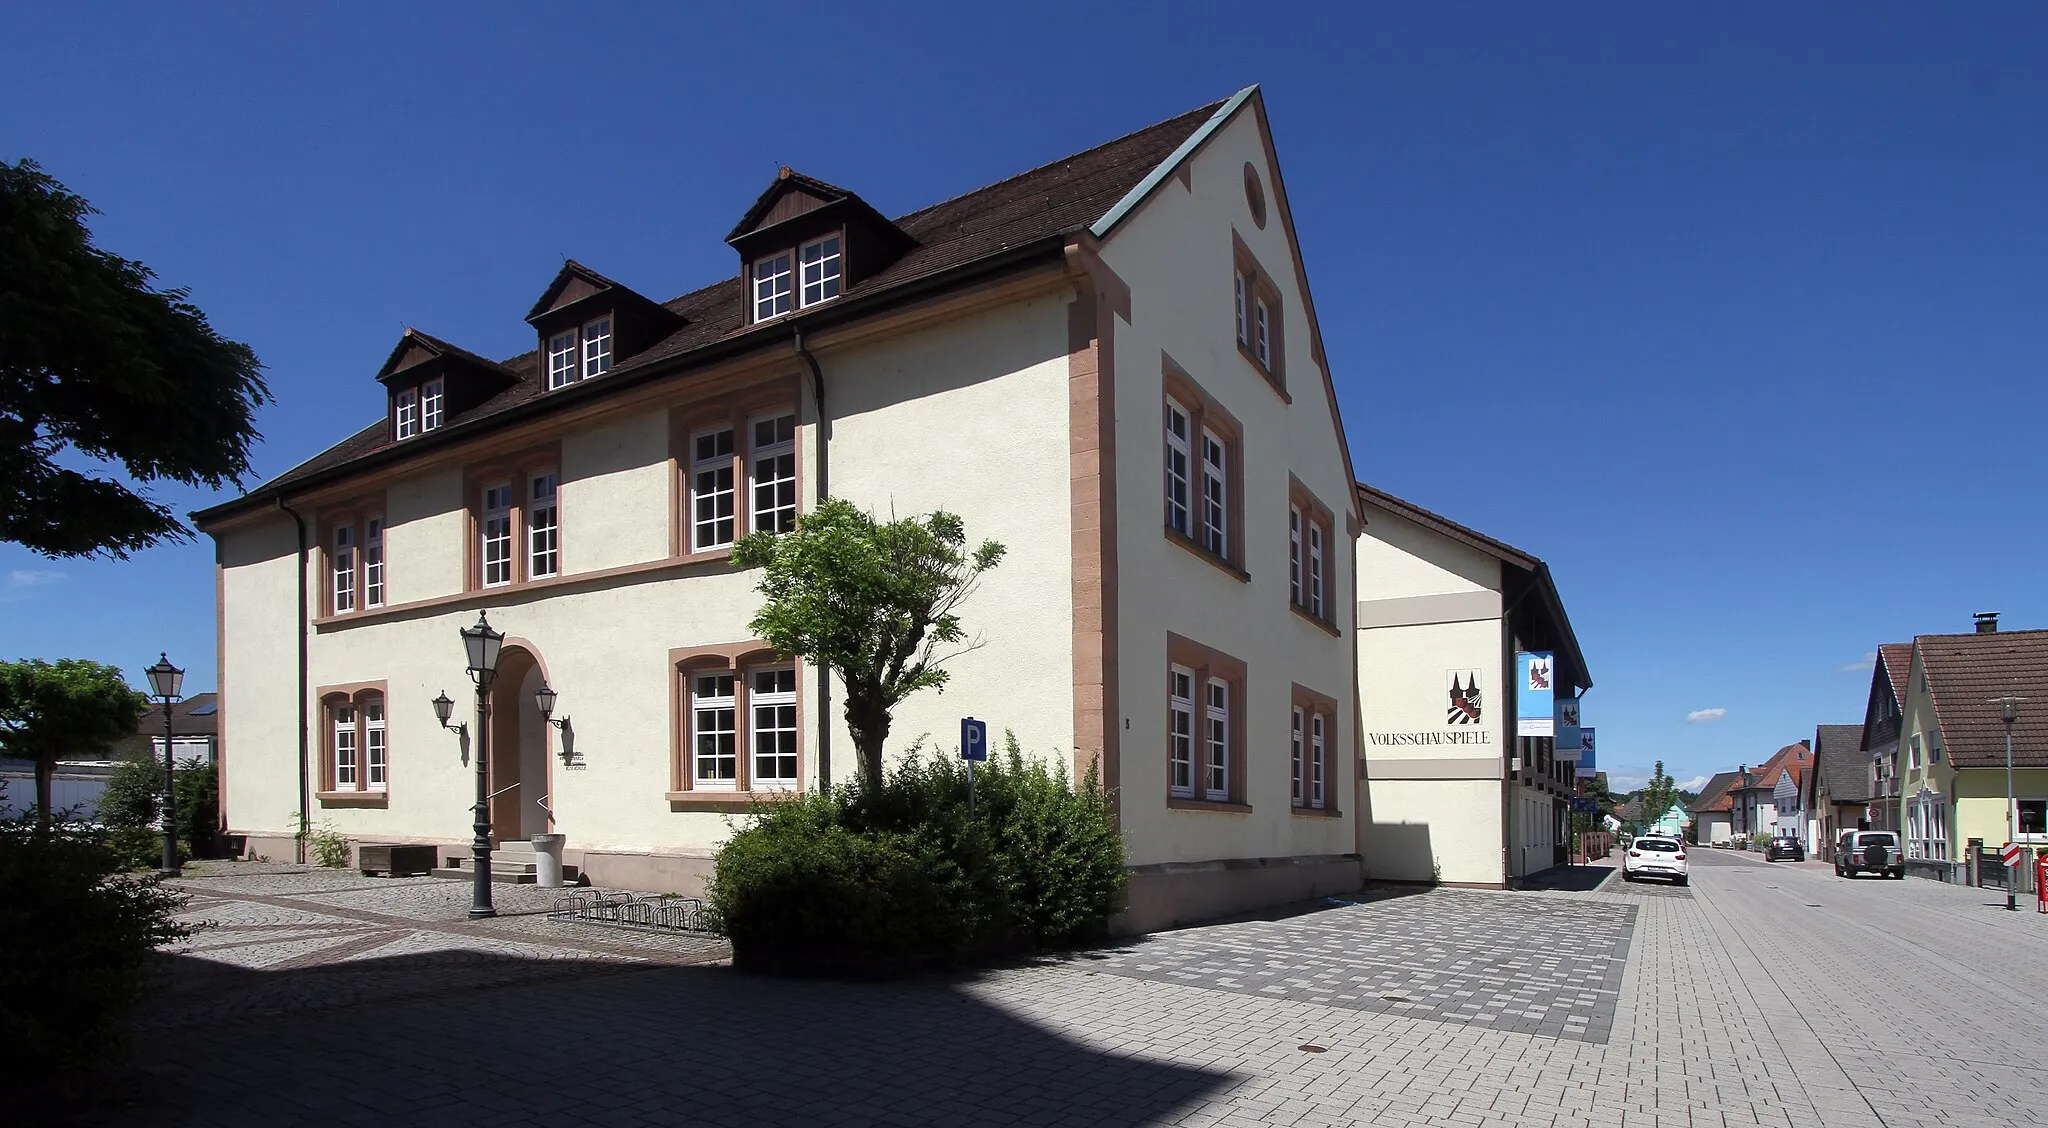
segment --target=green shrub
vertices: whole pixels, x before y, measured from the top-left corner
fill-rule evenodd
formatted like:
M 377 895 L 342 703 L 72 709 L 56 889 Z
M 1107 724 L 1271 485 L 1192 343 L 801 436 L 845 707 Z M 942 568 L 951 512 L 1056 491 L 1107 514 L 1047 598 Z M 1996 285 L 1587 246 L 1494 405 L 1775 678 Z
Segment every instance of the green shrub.
M 152 950 L 190 934 L 172 918 L 182 899 L 151 876 L 121 876 L 122 862 L 99 831 L 66 823 L 40 835 L 26 821 L 0 822 L 0 1047 L 0 1079 L 44 1092 L 79 1078 L 95 1063 L 126 1046 L 126 1019 L 151 986 Z
M 736 966 L 759 970 L 820 973 L 891 973 L 954 964 L 1018 949 L 1055 947 L 1099 935 L 1121 902 L 1126 876 L 1121 838 L 1093 770 L 1076 791 L 1066 771 L 1026 762 L 1011 737 L 1006 754 L 977 769 L 971 814 L 965 765 L 918 748 L 877 787 L 850 786 L 832 793 L 763 804 L 719 852 L 708 898 L 713 918 L 732 942 Z
M 154 868 L 161 864 L 161 834 L 156 821 L 156 809 L 163 782 L 162 762 L 140 755 L 119 762 L 98 801 L 98 821 L 108 828 L 109 843 L 130 868 Z M 197 756 L 180 761 L 172 777 L 180 861 L 213 856 L 218 820 L 218 789 L 215 769 Z
M 291 817 L 297 827 L 295 838 L 306 846 L 307 854 L 317 865 L 328 868 L 345 868 L 350 862 L 350 847 L 348 838 L 326 823 L 315 825 L 306 821 L 295 812 Z

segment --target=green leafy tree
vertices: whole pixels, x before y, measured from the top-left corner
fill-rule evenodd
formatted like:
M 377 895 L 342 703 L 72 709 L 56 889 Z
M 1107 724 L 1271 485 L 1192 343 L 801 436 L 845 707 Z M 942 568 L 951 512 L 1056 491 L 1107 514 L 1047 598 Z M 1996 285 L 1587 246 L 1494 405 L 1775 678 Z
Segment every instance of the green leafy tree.
M 37 827 L 47 831 L 51 815 L 51 776 L 59 759 L 104 756 L 113 742 L 134 734 L 147 698 L 129 687 L 118 668 L 80 659 L 62 659 L 53 664 L 36 659 L 0 664 L 0 754 L 35 763 Z
M 838 673 L 845 687 L 844 717 L 855 739 L 861 783 L 872 788 L 882 783 L 885 745 L 895 707 L 920 688 L 942 689 L 949 677 L 942 663 L 972 648 L 957 612 L 985 574 L 1002 560 L 1006 548 L 991 540 L 968 551 L 962 519 L 948 512 L 882 522 L 842 499 L 824 499 L 788 533 L 752 532 L 736 544 L 732 560 L 743 567 L 764 569 L 758 588 L 766 601 L 750 625 L 758 636 L 783 653 L 805 657 Z
M 1666 772 L 1664 762 L 1660 760 L 1655 763 L 1651 779 L 1641 793 L 1646 824 L 1654 824 L 1664 816 L 1673 804 L 1678 793 L 1675 780 Z
M 0 165 L 0 537 L 50 558 L 102 554 L 118 558 L 161 541 L 190 537 L 169 508 L 110 478 L 79 470 L 80 458 L 118 465 L 135 484 L 168 481 L 219 488 L 247 474 L 255 408 L 269 399 L 260 364 L 248 346 L 219 336 L 182 289 L 156 290 L 150 269 L 96 247 L 84 220 L 96 210 L 30 161 Z

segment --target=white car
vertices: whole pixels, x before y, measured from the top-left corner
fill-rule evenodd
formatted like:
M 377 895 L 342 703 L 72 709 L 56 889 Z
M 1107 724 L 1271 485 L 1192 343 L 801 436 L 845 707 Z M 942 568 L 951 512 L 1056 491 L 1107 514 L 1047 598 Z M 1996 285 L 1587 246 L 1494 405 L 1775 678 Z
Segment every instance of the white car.
M 1646 877 L 1666 878 L 1679 886 L 1689 885 L 1689 872 L 1685 845 L 1675 838 L 1656 836 L 1638 837 L 1632 842 L 1623 859 L 1623 876 L 1625 881 L 1634 882 Z

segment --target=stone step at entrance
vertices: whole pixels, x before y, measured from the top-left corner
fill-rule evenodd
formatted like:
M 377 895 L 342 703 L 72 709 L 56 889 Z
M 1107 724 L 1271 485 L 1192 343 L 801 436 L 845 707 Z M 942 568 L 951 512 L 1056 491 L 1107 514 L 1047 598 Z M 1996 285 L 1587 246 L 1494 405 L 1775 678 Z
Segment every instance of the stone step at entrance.
M 517 884 L 533 884 L 537 882 L 538 860 L 530 841 L 509 841 L 493 848 L 491 858 L 492 883 Z M 471 880 L 473 872 L 473 859 L 466 853 L 454 859 L 454 865 L 433 869 L 430 874 L 434 877 Z M 580 878 L 580 870 L 576 865 L 565 863 L 562 868 L 564 885 L 576 885 Z

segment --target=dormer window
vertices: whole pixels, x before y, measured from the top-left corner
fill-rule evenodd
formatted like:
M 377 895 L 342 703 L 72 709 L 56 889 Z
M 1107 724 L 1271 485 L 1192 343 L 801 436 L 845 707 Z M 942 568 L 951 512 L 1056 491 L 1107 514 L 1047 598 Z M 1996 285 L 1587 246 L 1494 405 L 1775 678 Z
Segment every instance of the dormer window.
M 840 296 L 843 271 L 842 240 L 837 234 L 805 245 L 800 250 L 799 256 L 802 267 L 802 284 L 801 303 L 805 308 Z
M 546 345 L 548 389 L 555 390 L 582 379 L 598 376 L 608 372 L 612 364 L 613 348 L 612 320 L 606 316 L 549 337 Z
M 437 378 L 426 382 L 422 387 L 420 394 L 420 428 L 423 433 L 438 429 L 443 423 L 445 398 L 443 380 Z
M 419 406 L 417 389 L 408 388 L 394 395 L 394 435 L 396 440 L 405 440 L 416 436 L 419 432 Z
M 754 267 L 754 321 L 761 322 L 789 313 L 792 308 L 792 284 L 791 253 L 785 252 L 756 261 Z
M 788 314 L 794 309 L 812 307 L 840 296 L 844 285 L 844 260 L 842 235 L 835 234 L 803 244 L 794 253 L 786 251 L 756 260 L 752 266 L 753 320 L 758 323 Z

